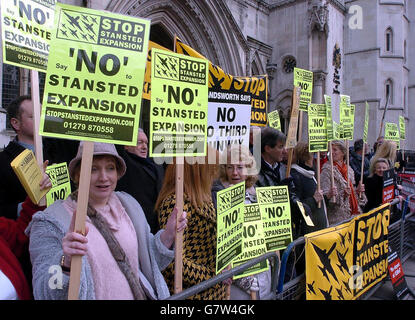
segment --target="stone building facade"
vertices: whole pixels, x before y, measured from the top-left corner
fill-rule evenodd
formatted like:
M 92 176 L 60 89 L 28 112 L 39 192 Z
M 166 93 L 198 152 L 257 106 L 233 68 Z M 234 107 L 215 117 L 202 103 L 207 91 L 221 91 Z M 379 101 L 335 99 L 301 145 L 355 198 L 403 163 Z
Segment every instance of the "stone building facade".
M 185 0 L 67 0 L 62 2 L 151 19 L 151 40 L 172 49 L 175 34 L 227 72 L 236 75 L 269 74 L 269 111 L 279 110 L 283 129 L 288 130 L 293 84 L 293 66 L 310 70 L 314 73 L 313 103 L 322 103 L 324 94 L 332 95 L 334 102 L 339 93 L 351 96 L 351 102 L 356 105 L 355 139 L 362 137 L 365 100 L 370 104 L 369 142 L 372 146 L 379 133 L 387 92 L 392 93 L 385 121 L 397 122 L 399 114 L 406 116 L 408 133 L 415 129 L 415 35 L 414 31 L 415 11 L 415 1 L 401 0 Z M 2 100 L 5 104 L 5 86 L 8 81 L 3 71 Z M 405 149 L 415 149 L 415 140 L 407 138 Z M 2 136 L 6 136 L 4 112 L 0 121 Z M 306 138 L 306 115 L 301 135 Z

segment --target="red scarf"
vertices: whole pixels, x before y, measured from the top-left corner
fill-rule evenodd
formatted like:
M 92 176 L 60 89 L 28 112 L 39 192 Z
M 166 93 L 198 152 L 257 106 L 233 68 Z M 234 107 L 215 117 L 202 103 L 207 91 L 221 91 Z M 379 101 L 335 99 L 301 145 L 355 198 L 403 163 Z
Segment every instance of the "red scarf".
M 351 193 L 349 197 L 349 201 L 351 210 L 351 215 L 355 215 L 360 213 L 359 211 L 359 207 L 355 193 L 351 182 L 349 178 L 348 180 L 347 172 L 348 174 L 347 165 L 343 162 L 341 166 L 338 162 L 334 162 L 335 165 L 345 180 L 348 181 L 349 187 L 351 191 Z

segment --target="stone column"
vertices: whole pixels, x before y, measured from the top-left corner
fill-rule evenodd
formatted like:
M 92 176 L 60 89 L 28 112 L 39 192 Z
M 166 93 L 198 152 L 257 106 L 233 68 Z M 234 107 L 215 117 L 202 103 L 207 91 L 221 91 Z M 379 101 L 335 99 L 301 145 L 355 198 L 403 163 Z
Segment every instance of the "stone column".
M 320 104 L 324 103 L 325 85 L 327 74 L 326 72 L 320 71 L 314 71 L 313 78 L 313 95 L 312 99 L 313 103 L 317 103 Z
M 268 76 L 268 94 L 269 92 L 268 99 L 268 112 L 272 111 L 274 111 L 270 109 L 270 107 L 274 100 L 273 89 L 272 91 L 273 85 L 273 83 L 276 82 L 276 77 L 273 76 L 276 74 L 277 68 L 277 64 L 273 64 L 268 62 L 266 65 L 266 69 Z

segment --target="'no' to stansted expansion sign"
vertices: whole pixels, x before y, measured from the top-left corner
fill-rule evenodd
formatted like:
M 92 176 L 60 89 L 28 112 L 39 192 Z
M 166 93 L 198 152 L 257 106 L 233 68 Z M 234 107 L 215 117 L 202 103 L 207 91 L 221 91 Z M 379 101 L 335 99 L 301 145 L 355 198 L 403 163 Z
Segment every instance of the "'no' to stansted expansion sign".
M 41 118 L 40 133 L 45 136 L 130 145 L 136 145 L 140 113 L 142 92 L 147 53 L 150 23 L 148 20 L 66 5 L 56 3 L 55 24 L 53 29 Z
M 152 73 L 150 123 L 150 156 L 206 156 L 207 117 L 208 105 L 208 60 L 191 57 L 154 48 L 152 48 Z
M 53 26 L 54 18 L 55 0 L 49 0 L 45 1 L 39 0 L 1 0 L 1 18 L 3 59 L 4 63 L 11 64 L 20 67 L 32 69 L 45 72 L 47 66 L 50 42 L 51 38 L 51 30 Z

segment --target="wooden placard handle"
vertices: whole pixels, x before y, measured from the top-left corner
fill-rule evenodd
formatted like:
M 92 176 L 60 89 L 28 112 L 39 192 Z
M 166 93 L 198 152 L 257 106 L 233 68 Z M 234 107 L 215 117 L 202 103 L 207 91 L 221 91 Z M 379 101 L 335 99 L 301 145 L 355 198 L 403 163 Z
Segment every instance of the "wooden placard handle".
M 38 71 L 34 70 L 30 70 L 31 78 L 31 92 L 33 107 L 33 135 L 35 150 L 35 154 L 38 165 L 42 168 L 43 166 L 43 149 L 42 138 L 39 134 L 40 120 L 41 110 L 39 88 L 39 78 Z M 38 206 L 46 206 L 46 199 L 44 196 L 39 202 Z
M 361 167 L 361 171 L 360 184 L 363 184 L 364 170 L 365 153 L 365 142 L 363 142 L 362 155 Z M 359 198 L 362 199 L 362 192 L 359 192 Z
M 286 171 L 286 175 L 287 179 L 289 177 L 292 165 L 293 155 L 294 150 L 295 149 L 291 148 L 288 151 L 288 155 Z
M 331 186 L 333 189 L 334 185 L 334 172 L 333 165 L 334 167 L 333 161 L 332 144 L 330 140 L 329 145 L 330 158 L 331 176 Z M 330 201 L 333 203 L 337 202 L 336 201 L 336 198 L 337 197 L 333 196 Z
M 74 231 L 85 235 L 85 223 L 88 203 L 91 174 L 92 160 L 93 159 L 94 143 L 86 140 L 83 145 L 81 166 L 76 213 L 75 226 Z M 82 256 L 76 255 L 71 258 L 71 267 L 69 284 L 68 295 L 68 300 L 78 300 L 79 298 L 80 277 L 82 266 Z
M 317 189 L 320 193 L 321 188 L 320 179 L 320 151 L 318 151 L 317 154 L 317 173 L 316 171 L 317 179 Z M 321 201 L 318 201 L 318 208 L 321 208 Z
M 182 292 L 182 285 L 183 263 L 183 231 L 179 232 L 176 232 L 175 241 L 175 260 L 174 283 L 174 293 L 176 294 Z M 179 223 L 179 219 L 183 211 L 183 182 L 184 168 L 183 157 L 176 157 L 176 180 L 175 189 L 176 197 L 177 219 L 177 224 Z
M 227 284 L 226 293 L 226 300 L 230 300 L 231 298 L 231 284 L 229 284 L 228 286 Z M 225 269 L 227 270 L 231 270 L 232 266 L 231 264 Z
M 349 144 L 349 140 L 346 140 L 346 158 L 347 174 L 347 183 L 349 187 L 349 169 L 350 159 Z

